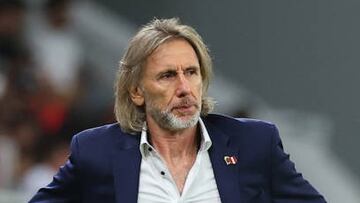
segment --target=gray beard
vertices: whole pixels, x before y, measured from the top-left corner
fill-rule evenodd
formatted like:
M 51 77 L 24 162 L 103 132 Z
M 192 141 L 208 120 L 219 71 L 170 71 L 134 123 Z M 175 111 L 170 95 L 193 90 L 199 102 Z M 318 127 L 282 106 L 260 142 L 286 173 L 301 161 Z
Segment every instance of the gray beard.
M 177 117 L 172 113 L 168 110 L 161 111 L 158 109 L 153 107 L 149 107 L 149 112 L 152 117 L 159 126 L 165 129 L 172 131 L 177 131 L 185 129 L 191 127 L 195 126 L 198 122 L 200 117 L 200 110 L 196 111 L 196 112 L 190 119 L 184 120 L 181 119 Z

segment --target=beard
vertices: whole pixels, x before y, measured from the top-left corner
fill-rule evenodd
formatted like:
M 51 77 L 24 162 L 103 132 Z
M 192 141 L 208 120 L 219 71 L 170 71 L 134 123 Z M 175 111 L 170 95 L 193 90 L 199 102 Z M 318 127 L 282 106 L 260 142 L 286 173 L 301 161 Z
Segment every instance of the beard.
M 159 126 L 165 129 L 172 131 L 177 131 L 185 129 L 191 127 L 195 126 L 198 122 L 200 117 L 200 111 L 201 111 L 200 107 L 201 105 L 189 98 L 183 98 L 181 101 L 176 104 L 170 106 L 163 110 L 162 110 L 151 102 L 147 102 L 146 107 L 147 111 L 152 117 Z M 187 118 L 182 119 L 175 115 L 172 111 L 175 108 L 180 106 L 184 106 L 185 105 L 191 105 L 195 106 L 196 110 L 194 114 Z

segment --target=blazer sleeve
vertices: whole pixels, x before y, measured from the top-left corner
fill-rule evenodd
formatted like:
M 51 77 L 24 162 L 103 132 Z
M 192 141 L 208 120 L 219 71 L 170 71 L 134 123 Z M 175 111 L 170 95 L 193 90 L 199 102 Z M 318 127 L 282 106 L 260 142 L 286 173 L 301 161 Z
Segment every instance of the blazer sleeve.
M 79 155 L 77 135 L 76 137 L 75 135 L 71 142 L 70 153 L 69 159 L 67 161 L 64 166 L 62 166 L 54 177 L 51 183 L 45 187 L 40 189 L 35 195 L 28 203 L 49 203 L 62 202 L 67 203 L 76 202 L 80 202 L 81 193 L 80 188 L 80 176 L 77 160 Z
M 302 175 L 296 171 L 294 163 L 289 159 L 289 155 L 284 152 L 282 143 L 280 139 L 278 131 L 276 127 L 272 125 L 273 135 L 272 139 L 271 156 L 271 173 L 272 177 L 271 181 L 272 187 L 272 201 L 275 203 L 285 203 L 294 202 L 298 203 L 302 202 L 321 203 L 326 202 L 322 195 L 320 195 L 310 183 L 302 177 Z

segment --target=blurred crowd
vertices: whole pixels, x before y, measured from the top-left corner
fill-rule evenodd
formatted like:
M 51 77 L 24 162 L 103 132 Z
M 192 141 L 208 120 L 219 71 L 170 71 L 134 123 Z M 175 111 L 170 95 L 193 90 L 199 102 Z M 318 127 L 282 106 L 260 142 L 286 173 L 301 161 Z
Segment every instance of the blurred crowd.
M 68 155 L 68 147 L 72 136 L 81 130 L 104 123 L 113 122 L 112 103 L 107 106 L 95 107 L 89 98 L 93 98 L 92 87 L 94 83 L 99 83 L 90 68 L 91 64 L 84 56 L 84 48 L 72 25 L 68 10 L 71 0 L 44 0 L 37 8 L 37 15 L 30 17 L 30 13 L 34 13 L 34 9 L 27 2 L 19 0 L 0 0 L 0 189 L 15 190 L 30 194 L 34 193 L 36 189 L 48 183 L 59 166 L 64 163 Z

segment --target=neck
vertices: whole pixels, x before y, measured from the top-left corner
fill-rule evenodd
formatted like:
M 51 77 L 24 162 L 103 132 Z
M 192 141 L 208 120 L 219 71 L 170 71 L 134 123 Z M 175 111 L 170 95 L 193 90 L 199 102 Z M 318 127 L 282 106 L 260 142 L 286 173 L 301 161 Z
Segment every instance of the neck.
M 154 147 L 161 155 L 167 162 L 178 161 L 178 159 L 182 159 L 190 157 L 196 156 L 198 148 L 200 142 L 198 130 L 197 125 L 192 127 L 177 131 L 170 131 L 162 128 L 158 125 L 152 121 L 148 121 L 148 130 L 150 135 L 149 137 L 151 142 Z
M 178 131 L 171 131 L 161 128 L 153 119 L 148 119 L 147 123 L 150 136 L 150 140 L 155 148 L 159 153 L 164 160 L 171 174 L 174 179 L 178 189 L 181 195 L 188 174 L 196 159 L 198 147 L 200 142 L 200 137 L 198 131 L 197 125 Z

